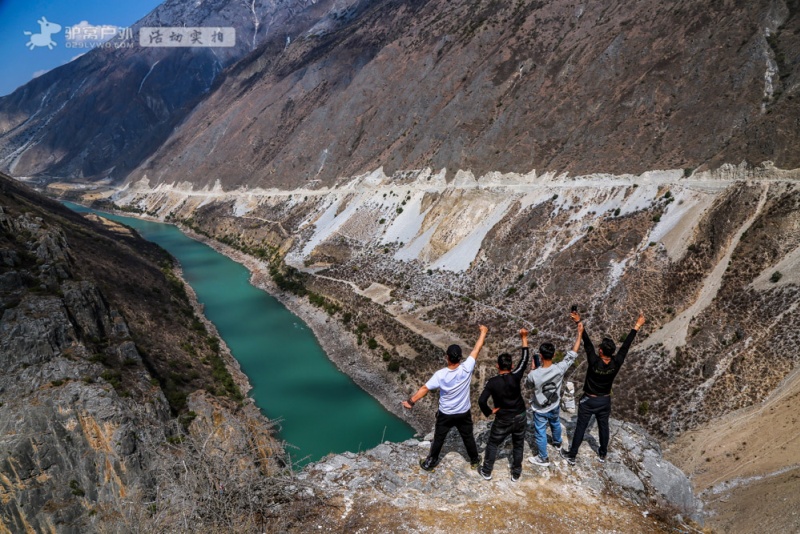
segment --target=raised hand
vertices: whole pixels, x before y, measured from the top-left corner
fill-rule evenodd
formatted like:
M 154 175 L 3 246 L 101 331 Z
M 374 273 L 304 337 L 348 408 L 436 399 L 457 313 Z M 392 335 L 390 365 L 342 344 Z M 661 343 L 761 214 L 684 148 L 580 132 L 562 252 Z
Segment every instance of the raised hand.
M 640 312 L 639 316 L 635 324 L 634 329 L 638 331 L 645 323 L 645 318 L 642 312 Z

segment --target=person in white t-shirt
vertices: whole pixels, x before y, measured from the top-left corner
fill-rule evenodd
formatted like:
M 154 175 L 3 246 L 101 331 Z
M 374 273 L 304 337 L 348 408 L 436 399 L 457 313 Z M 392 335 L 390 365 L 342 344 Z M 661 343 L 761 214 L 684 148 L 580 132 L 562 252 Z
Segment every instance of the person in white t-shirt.
M 477 357 L 484 344 L 488 329 L 485 325 L 479 325 L 480 335 L 469 357 L 462 363 L 462 351 L 459 345 L 449 345 L 445 355 L 446 367 L 437 371 L 426 384 L 407 400 L 402 402 L 403 408 L 410 409 L 431 390 L 440 389 L 439 408 L 437 412 L 434 439 L 428 457 L 420 462 L 422 469 L 432 472 L 439 462 L 439 455 L 449 430 L 455 426 L 459 432 L 466 448 L 472 468 L 477 468 L 481 463 L 473 433 L 473 423 L 470 408 L 470 385 Z

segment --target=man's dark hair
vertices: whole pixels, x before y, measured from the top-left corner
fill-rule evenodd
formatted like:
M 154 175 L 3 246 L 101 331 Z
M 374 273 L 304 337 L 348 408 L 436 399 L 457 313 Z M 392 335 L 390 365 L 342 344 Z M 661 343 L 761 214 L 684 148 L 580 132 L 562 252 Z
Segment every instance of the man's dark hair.
M 555 352 L 555 346 L 551 343 L 547 342 L 540 345 L 539 351 L 541 355 L 543 360 L 552 360 L 554 356 Z
M 612 357 L 616 350 L 616 346 L 613 340 L 609 338 L 603 338 L 602 342 L 600 343 L 599 347 L 603 355 L 607 357 Z
M 507 353 L 503 353 L 498 356 L 497 361 L 498 366 L 500 370 L 511 370 L 512 364 L 513 359 L 511 355 Z
M 453 344 L 448 347 L 446 352 L 447 358 L 449 362 L 454 364 L 459 363 L 462 357 L 462 351 L 460 346 L 456 344 Z

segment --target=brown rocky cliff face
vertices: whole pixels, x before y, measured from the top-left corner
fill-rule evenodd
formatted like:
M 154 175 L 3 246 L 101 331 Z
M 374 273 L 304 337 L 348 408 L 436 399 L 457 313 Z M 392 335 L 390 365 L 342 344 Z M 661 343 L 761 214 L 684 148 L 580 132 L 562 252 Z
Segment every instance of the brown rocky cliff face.
M 209 52 L 135 48 L 128 51 L 95 52 L 34 80 L 0 102 L 0 165 L 12 174 L 73 179 L 148 178 L 153 182 L 187 181 L 198 184 L 297 186 L 318 179 L 326 183 L 384 166 L 387 172 L 424 167 L 492 171 L 642 172 L 648 169 L 714 167 L 727 163 L 774 161 L 781 167 L 797 167 L 798 68 L 798 7 L 795 0 L 762 2 L 591 3 L 473 0 L 298 2 L 289 5 L 257 4 L 259 49 L 218 75 L 248 50 L 253 23 L 244 3 L 220 2 L 196 10 L 168 1 L 142 23 L 220 22 L 237 26 L 240 45 L 220 61 Z
M 202 441 L 216 434 L 215 449 L 229 448 L 231 461 L 224 473 L 240 481 L 265 481 L 279 490 L 283 487 L 266 477 L 281 471 L 282 446 L 274 437 L 270 425 L 253 405 L 240 406 L 238 389 L 229 390 L 224 370 L 211 366 L 218 358 L 187 302 L 175 288 L 179 280 L 172 280 L 153 263 L 165 260 L 164 252 L 134 236 L 114 238 L 114 233 L 0 175 L 0 369 L 0 520 L 0 531 L 73 532 L 97 531 L 101 526 L 113 531 L 128 531 L 145 521 L 152 525 L 175 520 L 161 509 L 211 521 L 196 504 L 203 490 L 182 492 L 170 470 L 182 459 L 203 471 L 211 461 L 182 440 L 189 437 Z M 225 503 L 230 514 L 242 515 L 229 501 Z
M 308 34 L 275 57 L 268 46 L 237 65 L 216 92 L 200 105 L 153 158 L 130 176 L 133 181 L 146 176 L 152 182 L 187 182 L 210 186 L 218 179 L 226 189 L 247 185 L 292 187 L 356 175 L 383 166 L 387 175 L 403 169 L 471 169 L 477 176 L 488 171 L 527 172 L 534 168 L 575 174 L 596 172 L 637 173 L 652 169 L 714 167 L 726 162 L 774 160 L 781 167 L 797 167 L 797 76 L 797 4 L 737 2 L 620 3 L 418 1 L 377 1 L 346 25 Z

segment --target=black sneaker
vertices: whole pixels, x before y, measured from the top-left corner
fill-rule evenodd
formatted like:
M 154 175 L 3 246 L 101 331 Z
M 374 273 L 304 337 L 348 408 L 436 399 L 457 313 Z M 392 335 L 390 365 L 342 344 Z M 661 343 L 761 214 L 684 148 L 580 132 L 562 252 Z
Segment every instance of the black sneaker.
M 517 473 L 518 474 L 512 473 L 511 476 L 511 481 L 514 482 L 518 482 L 520 478 L 521 474 Z
M 471 461 L 470 465 L 471 469 L 479 469 L 481 466 L 481 460 L 479 456 L 478 458 L 472 461 Z
M 477 470 L 481 477 L 482 477 L 486 480 L 491 480 L 492 476 L 491 472 L 486 472 L 482 466 L 477 469 Z
M 559 449 L 559 452 L 562 458 L 564 458 L 570 466 L 575 466 L 576 462 L 575 458 L 569 456 L 569 452 L 563 449 Z
M 560 449 L 562 446 L 562 442 L 557 442 L 559 443 L 552 443 L 552 446 L 556 448 L 556 449 Z
M 419 464 L 422 469 L 431 472 L 437 467 L 439 463 L 438 459 L 434 460 L 432 457 L 428 457 L 424 460 L 420 460 Z

